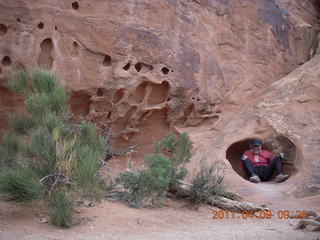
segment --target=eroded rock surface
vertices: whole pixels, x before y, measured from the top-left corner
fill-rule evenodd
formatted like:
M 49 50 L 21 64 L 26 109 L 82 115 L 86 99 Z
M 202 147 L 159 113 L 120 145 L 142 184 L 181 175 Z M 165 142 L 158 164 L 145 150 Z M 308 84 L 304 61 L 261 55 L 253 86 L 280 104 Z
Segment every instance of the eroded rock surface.
M 139 152 L 132 156 L 138 158 L 151 149 L 152 142 L 165 136 L 169 129 L 186 130 L 190 133 L 196 146 L 195 153 L 204 148 L 213 140 L 220 149 L 213 155 L 225 159 L 225 154 L 230 144 L 245 140 L 252 133 L 264 138 L 274 132 L 293 142 L 302 159 L 301 166 L 319 153 L 316 148 L 318 120 L 318 84 L 315 80 L 305 81 L 305 77 L 292 77 L 276 82 L 313 57 L 319 55 L 319 25 L 317 17 L 319 6 L 316 1 L 260 0 L 167 0 L 160 1 L 134 0 L 103 1 L 97 0 L 52 1 L 28 0 L 1 0 L 0 8 L 0 132 L 5 130 L 8 117 L 15 110 L 21 111 L 22 98 L 9 92 L 5 85 L 10 74 L 23 68 L 39 66 L 54 71 L 72 93 L 71 108 L 74 113 L 99 122 L 106 121 L 111 125 L 115 135 L 115 144 L 126 146 L 139 143 Z M 268 85 L 279 90 L 273 90 L 255 103 L 259 103 L 250 108 L 255 99 L 264 94 Z M 315 67 L 306 74 L 318 76 Z M 306 137 L 311 144 L 302 144 Z M 317 64 L 317 58 L 307 65 Z M 266 131 L 259 126 L 265 124 Z M 310 166 L 318 165 L 313 161 Z M 230 152 L 237 154 L 237 149 Z M 258 127 L 257 133 L 253 126 Z
M 215 135 L 208 147 L 203 148 L 198 154 L 199 158 L 206 157 L 211 160 L 220 159 L 225 159 L 226 169 L 229 182 L 233 188 L 248 196 L 256 194 L 261 196 L 276 197 L 280 192 L 285 196 L 303 197 L 310 196 L 317 196 L 320 192 L 320 183 L 319 179 L 320 165 L 319 154 L 320 128 L 319 124 L 320 120 L 320 55 L 317 55 L 311 60 L 300 67 L 287 76 L 278 81 L 273 83 L 266 89 L 266 93 L 252 102 L 251 106 L 239 113 L 236 118 L 227 123 L 224 129 Z M 274 153 L 285 152 L 287 156 L 286 159 L 288 163 L 293 169 L 286 169 L 291 177 L 285 182 L 273 187 L 267 186 L 268 192 L 263 192 L 264 186 L 255 186 L 241 177 L 245 177 L 240 165 L 241 153 L 248 148 L 248 138 L 257 137 L 263 140 L 265 147 Z

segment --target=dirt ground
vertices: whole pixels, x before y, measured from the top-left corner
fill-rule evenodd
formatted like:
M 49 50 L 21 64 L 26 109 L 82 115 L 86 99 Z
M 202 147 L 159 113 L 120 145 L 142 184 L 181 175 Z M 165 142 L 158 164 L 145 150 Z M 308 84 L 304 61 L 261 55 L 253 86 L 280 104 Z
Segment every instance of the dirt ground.
M 271 219 L 252 217 L 254 218 L 245 218 L 246 214 L 228 213 L 228 219 L 224 210 L 221 219 L 212 219 L 214 211 L 221 211 L 220 209 L 205 205 L 200 206 L 197 210 L 187 205 L 183 200 L 166 199 L 164 208 L 152 208 L 133 209 L 120 202 L 108 200 L 104 200 L 89 207 L 81 205 L 76 207 L 74 226 L 69 229 L 61 229 L 54 226 L 50 223 L 41 223 L 49 219 L 48 210 L 44 203 L 37 202 L 27 205 L 19 205 L 12 203 L 0 201 L 0 240 L 124 240 L 128 239 L 133 240 L 183 240 L 192 239 L 204 240 L 213 239 L 230 240 L 234 239 L 249 240 L 254 239 L 265 240 L 279 239 L 283 240 L 287 239 L 320 240 L 320 232 L 313 232 L 312 227 L 302 230 L 293 230 L 294 226 L 298 223 L 299 219 L 279 219 L 277 215 L 280 211 L 288 210 L 293 213 L 304 210 L 312 210 L 320 212 L 320 196 L 296 199 L 287 195 L 283 190 L 283 184 L 266 183 L 251 184 L 247 190 L 247 200 L 267 205 L 273 211 L 274 215 Z M 104 168 L 106 175 L 116 172 L 124 166 L 113 166 L 113 169 Z M 257 192 L 260 194 L 252 194 Z
M 308 228 L 303 230 L 294 230 L 293 228 L 299 220 L 295 219 L 278 219 L 277 215 L 269 219 L 263 219 L 255 217 L 245 219 L 245 215 L 228 213 L 228 220 L 224 211 L 224 218 L 220 219 L 212 219 L 213 214 L 213 210 L 220 211 L 218 209 L 203 205 L 196 210 L 189 207 L 182 201 L 167 199 L 165 207 L 157 209 L 136 209 L 130 208 L 119 202 L 114 202 L 105 200 L 91 207 L 87 207 L 83 206 L 77 207 L 76 220 L 76 225 L 70 229 L 60 229 L 53 226 L 49 223 L 40 223 L 45 219 L 49 219 L 48 214 L 44 205 L 40 203 L 35 203 L 27 206 L 23 206 L 1 201 L 0 202 L 0 240 L 115 240 L 136 239 L 142 240 L 147 239 L 164 240 L 173 239 L 177 240 L 196 239 L 224 239 L 228 240 L 237 239 L 289 239 L 320 240 L 320 232 L 311 232 L 312 228 Z M 272 209 L 276 214 L 286 206 L 288 210 L 293 211 L 301 210 L 301 206 L 306 206 L 310 209 L 320 211 L 320 200 L 316 197 L 312 198 L 298 200 L 289 204 L 285 202 L 281 204 L 277 203 Z

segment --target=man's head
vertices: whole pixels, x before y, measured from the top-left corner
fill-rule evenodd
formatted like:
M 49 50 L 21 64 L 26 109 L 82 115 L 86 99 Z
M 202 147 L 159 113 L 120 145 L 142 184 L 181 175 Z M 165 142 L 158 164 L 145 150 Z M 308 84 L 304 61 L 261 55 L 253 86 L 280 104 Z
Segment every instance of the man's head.
M 262 141 L 258 139 L 252 139 L 250 142 L 250 147 L 253 152 L 253 153 L 257 154 L 261 151 Z

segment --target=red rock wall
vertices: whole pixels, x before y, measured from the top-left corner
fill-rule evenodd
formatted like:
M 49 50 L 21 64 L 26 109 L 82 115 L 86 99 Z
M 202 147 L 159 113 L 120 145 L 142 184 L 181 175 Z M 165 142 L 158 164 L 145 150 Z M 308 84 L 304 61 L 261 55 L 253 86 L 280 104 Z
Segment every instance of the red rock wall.
M 199 125 L 205 119 L 209 119 L 210 127 L 220 130 L 228 120 L 264 91 L 265 87 L 289 73 L 310 58 L 310 52 L 316 46 L 314 40 L 319 27 L 316 23 L 317 10 L 309 1 L 265 0 L 164 0 L 160 1 L 132 0 L 111 0 L 107 1 L 95 0 L 45 0 L 3 0 L 0 4 L 0 112 L 1 130 L 5 129 L 7 117 L 14 109 L 15 104 L 22 104 L 4 87 L 10 73 L 26 67 L 40 66 L 54 71 L 73 94 L 71 106 L 74 112 L 96 120 L 106 119 L 112 124 L 118 139 L 150 145 L 152 141 L 163 137 L 170 127 Z M 146 131 L 156 127 L 157 134 Z

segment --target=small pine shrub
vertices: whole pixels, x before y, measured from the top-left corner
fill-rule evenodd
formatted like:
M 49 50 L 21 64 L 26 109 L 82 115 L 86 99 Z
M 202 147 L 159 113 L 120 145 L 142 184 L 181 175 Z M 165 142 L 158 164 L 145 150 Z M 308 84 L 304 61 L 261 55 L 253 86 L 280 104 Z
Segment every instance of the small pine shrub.
M 54 129 L 59 129 L 64 126 L 64 124 L 63 120 L 59 117 L 53 112 L 46 112 L 40 119 L 40 121 L 41 125 L 45 127 L 51 134 L 53 133 Z
M 179 181 L 185 178 L 188 173 L 187 169 L 183 166 L 191 160 L 192 143 L 187 133 L 182 133 L 180 137 L 177 136 L 170 131 L 166 138 L 154 144 L 154 149 L 157 153 L 161 153 L 169 158 L 172 164 L 172 167 L 170 173 L 170 181 L 169 188 L 171 192 L 175 192 L 179 184 Z
M 89 190 L 92 185 L 97 181 L 97 171 L 99 167 L 100 160 L 96 153 L 87 147 L 80 149 L 82 150 L 78 152 L 77 157 L 77 165 L 75 171 L 75 178 L 78 184 L 82 187 Z
M 82 122 L 79 127 L 79 132 L 78 143 L 75 147 L 76 159 L 77 159 L 75 173 L 74 177 L 81 188 L 86 189 L 88 195 L 91 195 L 95 193 L 99 194 L 99 189 L 102 189 L 101 182 L 98 175 L 98 170 L 101 165 L 100 155 L 104 152 L 106 148 L 106 144 L 105 139 L 97 134 L 96 128 L 94 124 L 87 122 Z
M 11 165 L 16 161 L 17 157 L 17 152 L 18 154 L 20 147 L 21 149 L 21 144 L 19 140 L 16 135 L 12 134 L 8 133 L 10 134 L 5 134 L 2 138 L 2 144 L 3 144 L 0 148 L 0 169 L 3 168 L 7 167 Z
M 151 155 L 147 157 L 146 162 L 149 168 L 136 171 L 127 171 L 121 174 L 116 178 L 116 182 L 122 184 L 124 188 L 128 191 L 118 196 L 121 200 L 128 202 L 132 207 L 140 207 L 150 202 L 157 206 L 160 206 L 165 196 L 165 191 L 168 191 L 169 181 L 170 181 L 169 176 L 172 166 L 169 159 L 161 154 Z
M 34 128 L 37 124 L 37 123 L 34 119 L 29 116 L 14 116 L 9 120 L 9 124 L 10 128 L 11 129 L 18 134 L 27 134 L 30 129 Z
M 73 202 L 65 191 L 61 190 L 52 194 L 50 200 L 50 211 L 51 219 L 53 224 L 59 227 L 67 228 L 71 227 L 72 223 L 73 213 L 74 209 L 73 208 Z
M 12 155 L 17 153 L 19 149 L 20 143 L 18 139 L 15 135 L 11 134 L 5 134 L 3 137 L 2 141 L 3 147 L 7 153 L 8 154 L 12 154 Z
M 29 82 L 31 77 L 29 71 L 25 70 L 23 70 L 13 75 L 11 81 L 9 81 L 8 85 L 9 89 L 10 89 L 15 92 L 21 92 L 25 95 L 27 95 L 29 91 Z
M 41 69 L 37 69 L 31 72 L 23 71 L 14 75 L 8 85 L 11 90 L 17 92 L 22 92 L 25 97 L 25 102 L 28 112 L 35 116 L 41 116 L 49 111 L 54 112 L 58 115 L 65 113 L 68 109 L 68 102 L 70 98 L 70 95 L 64 86 L 60 86 L 56 78 L 51 72 L 45 71 Z
M 50 72 L 39 69 L 32 71 L 23 71 L 13 76 L 8 85 L 11 90 L 22 93 L 25 98 L 25 103 L 28 115 L 13 117 L 10 122 L 11 130 L 25 136 L 10 134 L 4 136 L 3 146 L 0 150 L 0 193 L 4 194 L 16 201 L 27 201 L 39 198 L 38 191 L 41 187 L 42 196 L 48 196 L 53 212 L 53 221 L 56 225 L 67 227 L 71 225 L 72 211 L 68 213 L 68 196 L 60 190 L 68 186 L 69 190 L 79 194 L 93 198 L 101 198 L 102 190 L 104 186 L 98 171 L 101 164 L 101 158 L 106 150 L 106 140 L 97 134 L 97 129 L 95 125 L 85 121 L 78 123 L 70 121 L 71 117 L 68 105 L 70 95 L 65 87 L 61 86 L 55 76 Z M 65 206 L 67 215 L 61 214 Z M 24 166 L 29 166 L 28 172 Z M 22 182 L 24 177 L 26 181 Z M 57 202 L 61 201 L 61 205 Z
M 167 156 L 171 161 L 174 167 L 175 166 L 180 166 L 185 164 L 189 162 L 191 158 L 192 144 L 192 143 L 187 133 L 182 133 L 180 137 L 178 137 L 174 134 L 170 131 L 166 138 L 154 144 L 154 148 L 157 153 L 161 153 Z
M 187 133 L 184 133 L 179 137 L 170 132 L 167 137 L 159 142 L 155 143 L 154 148 L 157 154 L 148 156 L 145 161 L 148 168 L 137 171 L 127 171 L 121 174 L 116 178 L 116 182 L 121 184 L 127 191 L 117 196 L 122 200 L 127 202 L 134 207 L 140 207 L 149 202 L 153 203 L 153 205 L 160 206 L 165 196 L 165 191 L 176 192 L 179 184 L 179 180 L 181 180 L 186 176 L 188 172 L 184 165 L 190 161 L 191 156 L 192 144 Z
M 4 196 L 10 200 L 18 202 L 28 202 L 32 200 L 38 199 L 42 196 L 43 190 L 42 186 L 37 177 L 34 171 L 28 166 L 13 166 L 0 173 L 0 191 Z

